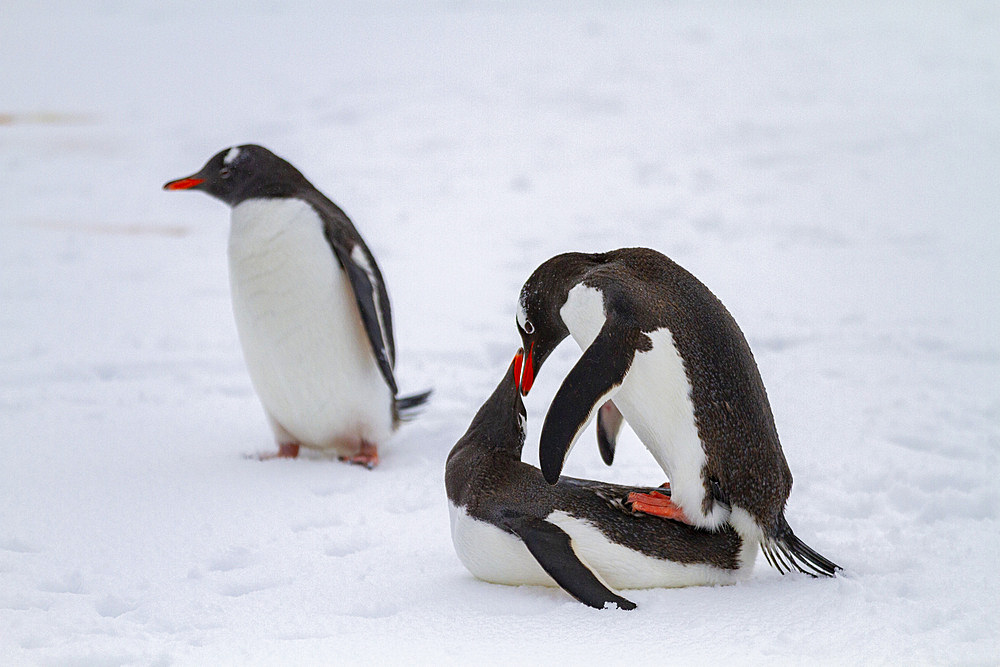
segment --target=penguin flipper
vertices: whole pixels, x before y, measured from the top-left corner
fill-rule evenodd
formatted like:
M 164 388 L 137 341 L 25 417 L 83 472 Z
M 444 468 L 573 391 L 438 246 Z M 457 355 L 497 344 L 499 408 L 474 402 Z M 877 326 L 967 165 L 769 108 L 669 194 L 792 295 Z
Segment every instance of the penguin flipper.
M 632 332 L 642 336 L 641 332 L 625 330 L 610 316 L 598 335 L 566 377 L 553 399 L 546 416 L 540 437 L 539 450 L 540 467 L 547 482 L 554 484 L 558 481 L 566 456 L 599 407 L 611 399 L 623 380 L 632 363 L 637 345 L 629 339 Z M 602 448 L 603 460 L 610 461 Z
M 394 376 L 392 359 L 393 353 L 392 332 L 388 300 L 373 258 L 360 242 L 350 251 L 328 234 L 328 240 L 350 281 L 356 300 L 364 327 L 380 370 L 394 397 L 398 390 Z
M 616 446 L 616 440 L 621 428 L 624 419 L 614 402 L 609 400 L 604 403 L 598 411 L 597 418 L 597 436 L 599 449 L 602 459 L 608 466 L 612 465 Z
M 605 585 L 600 579 L 579 557 L 574 551 L 571 537 L 560 528 L 542 519 L 518 516 L 505 518 L 504 524 L 520 537 L 538 563 L 563 589 L 579 601 L 593 608 L 602 609 L 609 603 L 615 603 L 620 609 L 631 610 L 636 608 L 636 604 L 617 594 Z

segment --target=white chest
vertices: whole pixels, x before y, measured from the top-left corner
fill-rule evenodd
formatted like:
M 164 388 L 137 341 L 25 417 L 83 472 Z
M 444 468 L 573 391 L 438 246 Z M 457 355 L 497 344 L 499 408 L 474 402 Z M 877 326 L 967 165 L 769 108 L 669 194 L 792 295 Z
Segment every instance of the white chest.
M 717 507 L 707 516 L 701 509 L 705 491 L 701 476 L 706 456 L 696 428 L 691 386 L 686 374 L 683 360 L 676 348 L 672 334 L 667 327 L 647 333 L 652 342 L 652 350 L 636 353 L 629 370 L 620 386 L 611 397 L 632 429 L 658 462 L 670 479 L 673 500 L 697 526 L 716 527 L 726 518 L 724 509 Z M 584 349 L 594 341 L 606 321 L 602 292 L 580 283 L 571 290 L 560 314 L 574 339 Z
M 322 221 L 310 205 L 298 199 L 254 199 L 233 207 L 228 253 L 233 310 L 249 373 L 263 405 L 271 417 L 306 446 L 329 447 L 337 437 L 385 437 L 391 429 L 391 395 L 379 372 L 360 319 L 352 289 L 323 233 Z

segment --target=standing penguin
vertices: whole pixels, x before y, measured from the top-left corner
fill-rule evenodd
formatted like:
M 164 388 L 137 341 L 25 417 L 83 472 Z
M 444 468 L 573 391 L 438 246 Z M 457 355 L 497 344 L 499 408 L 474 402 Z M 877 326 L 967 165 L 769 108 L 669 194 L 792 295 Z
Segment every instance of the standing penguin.
M 342 459 L 372 468 L 378 463 L 378 445 L 384 443 L 402 419 L 427 400 L 430 392 L 399 398 L 393 371 L 395 355 L 390 306 L 382 275 L 368 247 L 344 212 L 320 192 L 294 166 L 259 145 L 243 145 L 219 151 L 198 173 L 164 184 L 166 190 L 200 190 L 232 206 L 228 251 L 231 294 L 236 324 L 251 380 L 264 408 L 279 447 L 276 457 L 296 457 L 301 447 L 334 452 Z
M 516 320 L 526 353 L 520 388 L 527 394 L 539 369 L 553 349 L 570 334 L 585 351 L 552 400 L 540 436 L 540 465 L 548 483 L 556 483 L 570 449 L 596 412 L 599 448 L 606 463 L 612 463 L 616 437 L 624 417 L 671 480 L 670 499 L 641 494 L 632 496 L 634 508 L 680 520 L 705 529 L 718 529 L 729 523 L 747 542 L 760 543 L 770 563 L 783 573 L 792 569 L 814 575 L 833 576 L 838 567 L 796 538 L 783 514 L 793 480 L 781 448 L 765 389 L 749 346 L 732 316 L 704 284 L 664 255 L 646 248 L 627 248 L 599 254 L 567 253 L 552 258 L 538 267 L 522 288 Z
M 642 489 L 565 477 L 549 486 L 538 469 L 521 461 L 527 417 L 518 387 L 521 358 L 520 351 L 492 395 L 488 398 L 448 457 L 445 476 L 454 547 L 462 563 L 477 577 L 489 582 L 513 585 L 558 585 L 584 604 L 600 609 L 610 602 L 625 610 L 636 605 L 611 589 L 730 584 L 749 576 L 756 553 L 756 542 L 746 542 L 728 525 L 714 532 L 632 510 L 628 498 L 636 493 L 662 499 L 670 491 Z

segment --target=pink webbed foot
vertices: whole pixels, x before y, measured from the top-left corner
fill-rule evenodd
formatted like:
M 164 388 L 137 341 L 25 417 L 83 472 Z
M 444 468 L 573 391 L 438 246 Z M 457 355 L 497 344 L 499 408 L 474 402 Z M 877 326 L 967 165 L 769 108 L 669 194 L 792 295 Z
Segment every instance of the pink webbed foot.
M 341 461 L 364 466 L 370 470 L 375 468 L 379 462 L 379 457 L 376 445 L 362 440 L 360 451 L 355 455 L 348 457 L 339 457 Z
M 635 512 L 636 511 L 673 520 L 692 525 L 690 521 L 679 506 L 673 503 L 670 497 L 657 491 L 646 493 L 630 492 L 627 501 Z M 669 483 L 661 487 L 669 490 Z
M 299 443 L 281 443 L 278 450 L 279 451 L 268 454 L 263 454 L 259 456 L 259 460 L 264 461 L 279 458 L 295 458 L 299 455 L 300 447 Z

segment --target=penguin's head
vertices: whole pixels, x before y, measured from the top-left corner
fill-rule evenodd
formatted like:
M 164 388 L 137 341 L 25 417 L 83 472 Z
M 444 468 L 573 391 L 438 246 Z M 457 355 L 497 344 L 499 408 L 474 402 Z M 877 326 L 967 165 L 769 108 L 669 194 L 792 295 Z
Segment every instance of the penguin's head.
M 558 257 L 549 260 L 538 267 L 525 283 L 519 297 L 516 316 L 516 325 L 521 338 L 524 354 L 523 366 L 518 385 L 522 395 L 527 395 L 541 366 L 560 342 L 566 338 L 569 332 L 559 313 L 559 309 L 565 301 L 568 289 L 564 274 L 560 271 Z
M 308 183 L 302 174 L 289 163 L 262 146 L 248 144 L 224 149 L 212 157 L 198 173 L 166 183 L 162 188 L 166 190 L 200 190 L 232 206 L 254 197 L 279 197 L 292 195 Z

